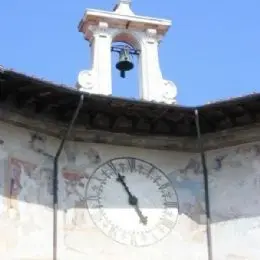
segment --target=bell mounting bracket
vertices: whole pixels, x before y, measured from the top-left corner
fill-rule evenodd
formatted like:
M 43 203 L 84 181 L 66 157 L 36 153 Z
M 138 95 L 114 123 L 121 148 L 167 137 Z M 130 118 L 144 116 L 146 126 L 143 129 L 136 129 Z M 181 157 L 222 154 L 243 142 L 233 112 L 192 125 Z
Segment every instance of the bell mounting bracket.
M 138 55 L 136 56 L 140 55 L 140 50 L 137 50 L 132 47 L 128 45 L 115 45 L 117 46 L 112 46 L 111 49 L 112 53 L 113 52 L 121 53 L 123 49 L 124 50 L 127 49 L 129 54 L 132 55 Z

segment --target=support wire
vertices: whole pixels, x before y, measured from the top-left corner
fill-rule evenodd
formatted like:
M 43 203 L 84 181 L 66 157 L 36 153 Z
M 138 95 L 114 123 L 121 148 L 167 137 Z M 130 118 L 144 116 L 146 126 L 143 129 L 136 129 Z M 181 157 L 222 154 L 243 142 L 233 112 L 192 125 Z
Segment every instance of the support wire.
M 209 194 L 208 175 L 208 171 L 207 167 L 205 154 L 201 137 L 199 114 L 198 110 L 197 109 L 193 112 L 195 112 L 195 119 L 197 134 L 198 146 L 201 158 L 201 161 L 203 169 L 204 184 L 205 198 L 206 215 L 207 219 L 206 225 L 207 233 L 207 244 L 208 260 L 213 260 L 212 247 L 211 225 L 211 221 L 210 204 Z
M 81 94 L 77 107 L 74 113 L 71 121 L 64 136 L 63 136 L 55 156 L 54 159 L 54 163 L 53 168 L 54 166 L 53 186 L 53 260 L 57 260 L 57 247 L 58 241 L 57 222 L 58 202 L 58 161 L 60 157 L 63 148 L 66 140 L 67 140 L 70 134 L 74 124 L 77 118 L 84 101 L 84 94 Z

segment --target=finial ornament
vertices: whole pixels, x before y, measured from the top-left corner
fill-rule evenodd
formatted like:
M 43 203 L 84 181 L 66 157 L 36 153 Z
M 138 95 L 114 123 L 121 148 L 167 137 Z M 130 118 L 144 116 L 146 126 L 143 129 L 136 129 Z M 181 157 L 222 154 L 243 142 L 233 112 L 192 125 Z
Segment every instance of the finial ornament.
M 131 5 L 132 1 L 130 0 L 119 0 L 119 1 L 114 10 L 114 12 L 122 15 L 134 15 L 134 14 L 131 9 Z
M 133 0 L 119 0 L 119 4 L 123 3 L 121 4 L 127 4 L 131 5 L 132 1 Z

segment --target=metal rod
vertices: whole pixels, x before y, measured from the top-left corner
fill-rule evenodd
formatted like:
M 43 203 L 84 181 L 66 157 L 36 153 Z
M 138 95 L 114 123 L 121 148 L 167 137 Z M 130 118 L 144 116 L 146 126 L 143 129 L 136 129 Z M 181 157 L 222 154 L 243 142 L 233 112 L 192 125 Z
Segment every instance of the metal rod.
M 79 101 L 76 109 L 74 113 L 71 121 L 68 127 L 66 132 L 61 141 L 55 156 L 54 159 L 54 164 L 53 189 L 53 260 L 57 260 L 57 243 L 58 239 L 57 232 L 57 221 L 58 201 L 58 161 L 65 143 L 71 132 L 73 126 L 78 116 L 78 114 L 83 104 L 84 99 L 84 95 L 82 94 Z
M 120 52 L 126 49 L 128 50 L 129 54 L 134 55 L 138 55 L 136 56 L 140 55 L 140 50 L 135 49 L 131 47 L 132 48 L 127 47 L 127 48 L 123 45 L 119 45 L 121 46 L 113 46 L 111 47 L 111 51 L 113 52 L 122 53 Z
M 209 194 L 208 175 L 208 171 L 206 163 L 206 159 L 202 141 L 201 139 L 201 135 L 199 117 L 199 113 L 197 109 L 193 112 L 195 112 L 195 119 L 197 134 L 198 145 L 199 147 L 201 157 L 201 161 L 203 169 L 204 182 L 205 198 L 206 213 L 207 219 L 206 227 L 207 229 L 207 242 L 208 256 L 208 260 L 213 260 L 212 247 L 211 227 L 211 223 L 210 204 Z

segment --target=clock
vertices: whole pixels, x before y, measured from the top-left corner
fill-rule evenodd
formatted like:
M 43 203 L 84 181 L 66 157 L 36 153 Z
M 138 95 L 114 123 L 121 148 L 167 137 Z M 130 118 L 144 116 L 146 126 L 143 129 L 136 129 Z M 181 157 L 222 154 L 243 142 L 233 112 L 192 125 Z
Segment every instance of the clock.
M 143 247 L 151 245 L 165 238 L 172 230 L 177 222 L 178 214 L 178 198 L 170 180 L 162 171 L 154 165 L 143 160 L 131 157 L 121 157 L 107 161 L 96 169 L 87 183 L 85 192 L 87 208 L 91 218 L 95 225 L 106 235 L 110 238 L 122 244 L 138 247 Z

